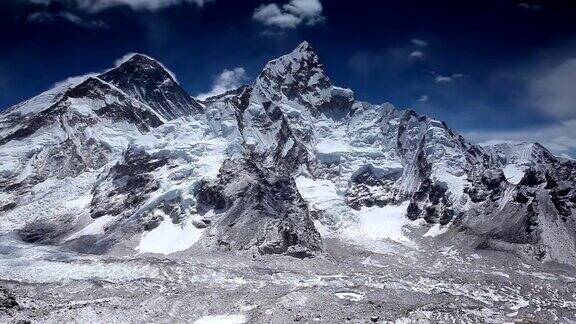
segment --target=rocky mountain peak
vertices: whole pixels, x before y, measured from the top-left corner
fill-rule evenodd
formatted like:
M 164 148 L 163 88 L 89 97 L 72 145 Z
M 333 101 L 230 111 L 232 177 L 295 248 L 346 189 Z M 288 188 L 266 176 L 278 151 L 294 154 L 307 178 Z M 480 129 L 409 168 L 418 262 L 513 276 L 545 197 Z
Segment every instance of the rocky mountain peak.
M 163 117 L 168 120 L 182 116 L 195 114 L 202 110 L 202 106 L 193 98 L 177 83 L 173 74 L 166 69 L 162 64 L 150 57 L 142 54 L 135 54 L 118 66 L 100 75 L 101 79 L 114 85 L 124 92 L 148 105 Z
M 330 80 L 327 76 L 317 54 L 308 42 L 304 42 L 299 45 L 291 52 L 267 63 L 263 70 L 254 83 L 255 94 L 259 96 L 259 101 L 291 101 L 310 109 L 321 106 L 322 104 L 330 101 L 332 84 Z
M 286 81 L 303 82 L 307 82 L 309 83 L 317 81 L 317 80 L 309 80 L 313 77 L 318 78 L 318 80 L 323 79 L 329 84 L 329 81 L 325 74 L 323 66 L 320 62 L 319 57 L 316 52 L 308 42 L 304 41 L 291 52 L 276 59 L 271 61 L 266 65 L 262 74 L 269 74 L 280 77 L 284 77 Z M 299 76 L 304 78 L 298 78 Z
M 133 55 L 115 68 L 102 75 L 112 79 L 114 75 L 118 76 L 120 74 L 128 74 L 134 77 L 147 77 L 149 82 L 177 82 L 173 76 L 164 66 L 154 59 L 146 55 L 137 53 Z
M 318 56 L 314 49 L 307 41 L 304 41 L 296 47 L 289 55 L 293 57 L 296 61 L 297 60 L 318 61 Z

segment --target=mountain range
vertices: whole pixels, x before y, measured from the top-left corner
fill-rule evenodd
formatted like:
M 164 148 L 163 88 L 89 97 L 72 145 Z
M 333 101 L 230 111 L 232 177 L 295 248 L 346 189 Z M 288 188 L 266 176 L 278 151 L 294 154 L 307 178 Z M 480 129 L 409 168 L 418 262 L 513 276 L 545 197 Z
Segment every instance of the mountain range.
M 484 146 L 472 144 L 442 121 L 388 104 L 372 104 L 355 99 L 354 91 L 333 85 L 312 46 L 305 41 L 288 54 L 268 62 L 253 83 L 202 101 L 189 95 L 162 64 L 143 54 L 134 54 L 107 72 L 72 78 L 39 95 L 5 110 L 0 115 L 0 230 L 27 243 L 55 245 L 85 253 L 108 254 L 156 253 L 168 254 L 189 249 L 244 251 L 261 254 L 284 254 L 300 258 L 316 257 L 324 252 L 323 238 L 333 236 L 358 242 L 367 237 L 410 243 L 403 226 L 422 226 L 430 239 L 476 248 L 511 252 L 528 259 L 576 265 L 576 161 L 555 156 L 538 143 L 507 143 Z

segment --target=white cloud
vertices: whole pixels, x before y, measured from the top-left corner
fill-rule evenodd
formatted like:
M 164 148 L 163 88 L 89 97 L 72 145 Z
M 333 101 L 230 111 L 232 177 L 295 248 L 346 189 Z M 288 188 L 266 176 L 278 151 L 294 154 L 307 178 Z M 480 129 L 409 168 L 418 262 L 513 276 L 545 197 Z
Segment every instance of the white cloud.
M 277 4 L 269 4 L 267 5 L 263 5 L 255 10 L 253 15 L 253 19 L 262 23 L 267 26 L 276 26 L 280 28 L 294 28 L 302 22 L 301 18 L 291 14 L 283 12 Z
M 459 73 L 455 73 L 451 75 L 447 75 L 437 74 L 433 71 L 431 71 L 431 75 L 436 75 L 434 79 L 435 83 L 447 83 L 454 82 L 458 79 L 466 78 L 469 77 L 465 74 Z
M 156 10 L 184 3 L 192 3 L 198 5 L 200 7 L 214 0 L 26 0 L 32 3 L 45 5 L 47 6 L 53 3 L 63 3 L 70 4 L 76 8 L 90 13 L 94 13 L 111 8 L 119 6 L 127 6 L 135 10 Z
M 108 28 L 109 26 L 105 23 L 99 20 L 90 20 L 82 18 L 74 13 L 68 12 L 59 12 L 55 13 L 45 12 L 36 12 L 27 16 L 27 21 L 35 23 L 48 23 L 53 22 L 59 20 L 66 21 L 76 25 L 88 28 Z
M 576 119 L 571 119 L 560 123 L 544 127 L 531 127 L 517 130 L 507 131 L 491 131 L 481 130 L 464 132 L 465 137 L 475 143 L 488 144 L 492 144 L 502 142 L 538 142 L 555 154 L 561 156 L 567 156 L 576 157 Z
M 48 5 L 53 1 L 51 0 L 27 0 L 31 3 L 41 5 Z
M 307 24 L 313 25 L 314 24 L 321 21 L 323 19 L 322 14 L 323 7 L 319 0 L 291 0 L 288 4 L 284 5 L 284 9 L 288 12 L 307 21 Z
M 422 95 L 417 101 L 422 103 L 427 102 L 428 102 L 429 98 L 428 95 Z
M 266 5 L 262 5 L 255 10 L 253 14 L 253 19 L 260 21 L 265 23 L 267 20 L 277 16 L 282 15 L 282 11 L 278 5 L 276 4 L 268 4 Z
M 247 79 L 245 69 L 241 67 L 237 67 L 231 70 L 225 69 L 214 81 L 212 88 L 209 92 L 196 95 L 196 98 L 200 100 L 204 100 L 210 97 L 221 94 L 227 91 L 235 89 L 241 86 L 243 82 Z
M 295 28 L 301 24 L 314 25 L 321 22 L 325 19 L 322 15 L 323 6 L 319 0 L 292 0 L 281 7 L 274 3 L 262 5 L 254 10 L 252 18 L 266 26 L 281 28 Z
M 539 4 L 533 4 L 524 2 L 517 5 L 523 9 L 528 10 L 535 11 L 543 9 L 543 6 Z
M 539 73 L 532 77 L 529 83 L 529 99 L 535 107 L 543 113 L 549 116 L 560 119 L 576 118 L 576 93 L 575 89 L 576 81 L 576 58 L 571 58 L 558 65 Z
M 453 81 L 452 77 L 449 76 L 440 75 L 436 76 L 435 79 L 434 79 L 436 83 L 448 83 Z
M 413 39 L 411 40 L 412 44 L 417 45 L 415 46 L 426 47 L 428 44 L 428 42 L 420 39 Z
M 409 58 L 418 59 L 420 59 L 424 57 L 424 53 L 422 51 L 416 50 L 417 51 L 413 51 L 409 54 Z

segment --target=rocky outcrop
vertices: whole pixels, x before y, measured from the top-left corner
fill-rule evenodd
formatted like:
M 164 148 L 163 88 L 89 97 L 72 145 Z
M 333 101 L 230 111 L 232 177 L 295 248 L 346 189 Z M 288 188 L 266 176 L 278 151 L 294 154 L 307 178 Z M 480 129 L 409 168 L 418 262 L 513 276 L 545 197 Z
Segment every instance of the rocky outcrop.
M 0 287 L 0 312 L 7 312 L 11 310 L 19 307 L 19 305 L 16 300 L 13 294 L 6 289 L 2 287 Z
M 223 164 L 217 180 L 211 183 L 204 183 L 198 193 L 198 210 L 204 212 L 212 209 L 219 213 L 218 217 L 213 220 L 209 228 L 207 246 L 223 250 L 247 250 L 255 247 L 260 254 L 284 254 L 300 257 L 310 256 L 322 249 L 320 236 L 315 228 L 306 204 L 298 192 L 293 179 L 288 175 L 276 174 L 260 166 L 256 158 L 235 161 L 231 160 Z

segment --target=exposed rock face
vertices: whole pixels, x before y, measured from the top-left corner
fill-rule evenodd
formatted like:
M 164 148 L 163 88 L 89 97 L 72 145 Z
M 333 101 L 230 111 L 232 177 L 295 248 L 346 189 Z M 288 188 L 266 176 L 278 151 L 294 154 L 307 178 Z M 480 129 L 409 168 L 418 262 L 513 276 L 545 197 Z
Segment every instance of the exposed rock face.
M 574 170 L 574 162 L 555 159 L 548 151 L 539 146 L 549 163 L 535 163 L 526 168 L 518 184 L 510 183 L 501 171 L 484 171 L 483 175 L 473 179 L 466 191 L 472 202 L 471 207 L 463 212 L 466 216 L 461 223 L 463 227 L 489 240 L 484 243 L 489 247 L 515 252 L 544 261 L 554 261 L 571 264 L 576 263 L 576 246 L 574 245 L 576 234 L 574 203 L 571 198 L 575 191 Z M 516 182 L 516 174 L 512 174 L 512 182 Z
M 113 84 L 127 94 L 148 105 L 166 120 L 170 120 L 178 117 L 196 114 L 202 111 L 202 106 L 182 89 L 172 76 L 161 64 L 147 56 L 139 54 L 136 54 L 119 66 L 99 76 L 101 79 Z
M 406 218 L 440 226 L 478 238 L 479 247 L 509 250 L 544 261 L 557 261 L 576 265 L 576 167 L 574 162 L 559 159 L 538 144 L 503 144 L 487 147 L 472 145 L 443 122 L 408 110 L 399 110 L 390 104 L 375 105 L 355 100 L 353 91 L 332 85 L 314 49 L 306 41 L 289 54 L 269 62 L 253 84 L 208 99 L 201 103 L 190 97 L 158 62 L 143 55 L 135 55 L 113 70 L 47 92 L 8 110 L 0 116 L 0 157 L 9 163 L 0 170 L 0 208 L 8 220 L 4 228 L 17 230 L 26 241 L 56 244 L 63 242 L 105 242 L 106 247 L 131 239 L 136 242 L 161 231 L 192 232 L 197 239 L 186 244 L 221 250 L 254 250 L 260 253 L 280 253 L 303 257 L 321 251 L 322 242 L 312 218 L 330 228 L 339 227 L 341 219 L 353 219 L 361 210 L 406 204 Z M 293 179 L 300 176 L 323 184 L 311 198 L 303 199 Z M 311 216 L 309 205 L 313 203 L 323 207 Z M 29 213 L 33 209 L 51 217 Z M 329 186 L 331 197 L 323 195 Z
M 317 116 L 321 107 L 331 100 L 331 91 L 332 84 L 324 72 L 323 66 L 319 61 L 317 54 L 307 42 L 303 42 L 291 53 L 269 62 L 266 66 L 253 85 L 253 92 L 256 97 L 262 103 L 269 102 L 273 103 L 288 102 L 293 102 L 300 106 L 298 111 L 306 112 L 312 115 Z
M 16 301 L 15 297 L 6 289 L 2 287 L 0 287 L 0 311 L 5 312 L 15 308 L 19 308 L 19 304 Z
M 153 193 L 159 188 L 159 183 L 150 173 L 166 165 L 167 161 L 165 158 L 155 159 L 144 152 L 139 152 L 129 149 L 126 153 L 122 162 L 113 166 L 108 173 L 107 178 L 97 184 L 93 190 L 94 194 L 91 203 L 91 218 L 97 218 L 108 214 L 121 216 L 126 213 L 131 213 L 138 207 Z
M 210 245 L 226 250 L 249 249 L 255 246 L 260 254 L 282 253 L 299 257 L 309 256 L 313 252 L 321 250 L 321 239 L 311 219 L 305 202 L 299 194 L 293 179 L 288 175 L 278 175 L 260 166 L 256 158 L 237 161 L 229 161 L 224 164 L 216 181 L 212 183 L 205 183 L 199 192 L 198 206 L 200 210 L 214 209 L 224 214 L 214 221 L 208 234 Z

